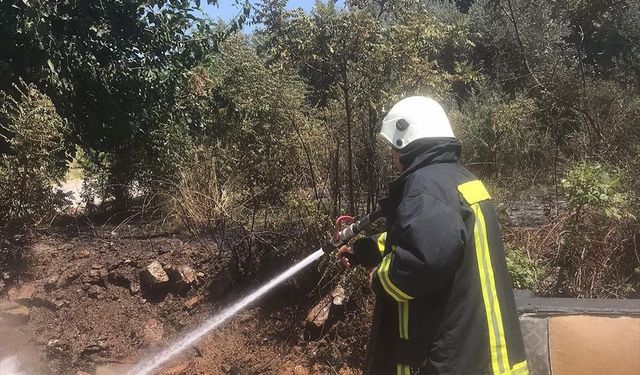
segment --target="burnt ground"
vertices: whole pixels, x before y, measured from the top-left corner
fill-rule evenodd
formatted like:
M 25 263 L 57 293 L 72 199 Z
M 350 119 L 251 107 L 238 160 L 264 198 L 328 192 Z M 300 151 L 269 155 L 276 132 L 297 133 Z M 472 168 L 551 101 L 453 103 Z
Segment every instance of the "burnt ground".
M 251 280 L 235 280 L 229 271 L 229 262 L 218 250 L 215 241 L 181 234 L 157 233 L 156 229 L 142 224 L 114 226 L 79 226 L 73 220 L 33 235 L 24 252 L 23 264 L 4 273 L 0 291 L 0 352 L 4 359 L 15 354 L 19 357 L 25 374 L 92 374 L 123 373 L 121 368 L 128 366 L 196 327 L 217 311 L 291 263 L 294 259 L 280 259 Z M 323 344 L 305 334 L 305 319 L 309 310 L 322 296 L 313 286 L 315 276 L 304 276 L 289 282 L 191 348 L 163 371 L 168 374 L 356 374 L 360 359 L 352 355 L 341 363 L 332 362 L 316 352 Z M 152 261 L 159 261 L 165 270 L 186 265 L 193 270 L 192 280 L 177 280 L 170 272 L 171 280 L 153 288 L 140 284 L 140 274 Z M 317 276 L 317 264 L 308 272 Z M 301 249 L 300 257 L 307 255 Z
M 199 325 L 217 312 L 311 252 L 317 244 L 294 243 L 294 249 L 271 259 L 260 259 L 250 272 L 239 272 L 233 268 L 233 256 L 220 251 L 215 238 L 195 237 L 183 232 L 168 232 L 167 227 L 155 222 L 108 224 L 99 225 L 83 217 L 70 217 L 29 236 L 1 243 L 0 250 L 24 245 L 22 261 L 9 267 L 0 264 L 0 340 L 0 360 L 18 354 L 25 374 L 124 374 L 123 369 L 155 352 Z M 321 275 L 319 265 L 313 265 L 220 328 L 211 333 L 163 370 L 165 374 L 358 374 L 364 356 L 371 299 L 366 287 L 366 272 L 343 284 L 353 296 L 342 310 L 317 332 L 309 333 L 308 316 L 319 301 L 325 301 L 336 278 L 345 278 L 339 271 Z M 508 237 L 520 228 L 535 230 L 549 224 L 555 210 L 553 201 L 535 196 L 510 197 L 511 204 L 496 204 Z M 141 273 L 155 260 L 167 271 L 187 266 L 192 275 L 169 273 L 170 281 L 153 288 L 141 284 Z M 285 241 L 304 240 L 304 236 L 289 234 Z

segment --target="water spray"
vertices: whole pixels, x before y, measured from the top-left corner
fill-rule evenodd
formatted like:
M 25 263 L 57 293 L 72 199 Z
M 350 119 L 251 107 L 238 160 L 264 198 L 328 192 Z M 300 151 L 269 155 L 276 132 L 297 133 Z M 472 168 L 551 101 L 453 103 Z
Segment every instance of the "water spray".
M 341 216 L 336 221 L 333 236 L 326 244 L 316 251 L 237 302 L 231 305 L 206 321 L 199 327 L 188 333 L 182 338 L 163 350 L 136 365 L 129 371 L 127 375 L 149 375 L 166 363 L 191 346 L 208 333 L 221 325 L 268 292 L 306 267 L 314 262 L 325 254 L 329 254 L 342 245 L 346 244 L 371 223 L 382 216 L 382 210 L 377 210 L 357 220 L 349 216 Z M 349 258 L 348 254 L 344 256 Z

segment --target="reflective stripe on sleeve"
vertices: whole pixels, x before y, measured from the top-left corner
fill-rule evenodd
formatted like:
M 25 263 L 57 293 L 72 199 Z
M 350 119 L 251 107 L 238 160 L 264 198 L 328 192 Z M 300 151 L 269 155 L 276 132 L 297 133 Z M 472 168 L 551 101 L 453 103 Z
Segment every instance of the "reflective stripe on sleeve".
M 409 314 L 409 302 L 398 302 L 398 321 L 399 325 L 398 329 L 400 338 L 409 340 L 408 328 Z
M 411 375 L 410 367 L 406 365 L 398 364 L 397 363 L 396 371 L 396 375 Z
M 511 369 L 511 375 L 528 375 L 528 367 L 527 362 L 526 360 L 514 365 Z
M 405 302 L 414 298 L 412 297 L 401 290 L 392 282 L 389 276 L 389 268 L 392 258 L 392 254 L 390 253 L 385 256 L 382 261 L 377 270 L 378 277 L 384 289 L 392 298 L 398 302 Z
M 377 241 L 377 248 L 381 255 L 384 255 L 385 249 L 385 244 L 387 236 L 387 232 L 382 232 L 378 237 L 376 243 Z

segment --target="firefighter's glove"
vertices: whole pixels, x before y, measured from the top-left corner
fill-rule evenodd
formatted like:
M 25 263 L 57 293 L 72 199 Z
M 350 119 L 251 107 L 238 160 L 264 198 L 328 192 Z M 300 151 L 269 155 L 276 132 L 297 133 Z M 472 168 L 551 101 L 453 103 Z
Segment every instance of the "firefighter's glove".
M 354 261 L 358 264 L 363 266 L 367 268 L 371 268 L 377 266 L 381 261 L 381 255 L 379 251 L 377 246 L 377 242 L 373 239 L 369 237 L 365 237 L 357 240 L 353 243 Z

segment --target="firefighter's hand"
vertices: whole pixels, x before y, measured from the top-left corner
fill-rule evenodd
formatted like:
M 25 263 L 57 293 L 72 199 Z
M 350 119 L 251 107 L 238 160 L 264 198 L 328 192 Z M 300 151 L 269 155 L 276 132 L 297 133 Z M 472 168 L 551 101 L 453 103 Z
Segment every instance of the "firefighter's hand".
M 369 287 L 371 288 L 372 286 L 373 278 L 377 270 L 377 267 L 375 267 L 370 271 L 369 276 Z
M 344 267 L 349 269 L 353 267 L 355 265 L 352 265 L 347 257 L 347 255 L 349 255 L 354 256 L 355 254 L 352 247 L 353 246 L 343 245 L 336 252 L 336 258 L 340 264 L 342 264 Z

